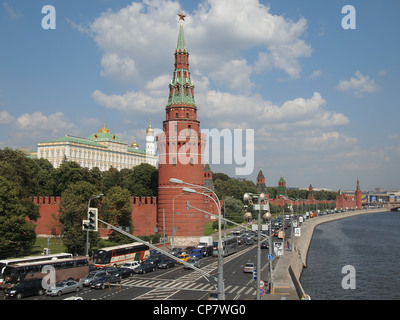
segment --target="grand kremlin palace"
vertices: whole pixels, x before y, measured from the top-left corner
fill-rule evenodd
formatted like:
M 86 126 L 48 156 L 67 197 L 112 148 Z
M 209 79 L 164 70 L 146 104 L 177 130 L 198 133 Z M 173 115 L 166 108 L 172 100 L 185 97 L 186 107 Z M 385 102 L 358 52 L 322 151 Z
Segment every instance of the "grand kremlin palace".
M 98 132 L 91 135 L 87 138 L 76 137 L 68 135 L 59 138 L 48 140 L 38 143 L 37 158 L 44 158 L 51 162 L 54 167 L 58 168 L 63 161 L 73 161 L 84 167 L 91 169 L 97 167 L 102 171 L 107 171 L 112 167 L 120 170 L 126 168 L 130 169 L 142 163 L 147 163 L 156 167 L 155 142 L 154 130 L 150 125 L 146 132 L 146 150 L 140 150 L 136 141 L 129 146 L 109 131 L 103 122 L 103 126 Z

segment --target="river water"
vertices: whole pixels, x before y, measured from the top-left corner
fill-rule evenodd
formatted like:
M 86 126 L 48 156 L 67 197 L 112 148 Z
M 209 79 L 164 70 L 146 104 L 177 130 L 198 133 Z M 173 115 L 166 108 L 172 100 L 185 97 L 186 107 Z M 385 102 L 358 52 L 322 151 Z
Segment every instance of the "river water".
M 315 229 L 308 253 L 307 260 L 307 268 L 304 269 L 300 280 L 306 293 L 310 295 L 312 300 L 384 300 L 400 299 L 400 212 L 387 212 L 356 216 L 318 225 Z

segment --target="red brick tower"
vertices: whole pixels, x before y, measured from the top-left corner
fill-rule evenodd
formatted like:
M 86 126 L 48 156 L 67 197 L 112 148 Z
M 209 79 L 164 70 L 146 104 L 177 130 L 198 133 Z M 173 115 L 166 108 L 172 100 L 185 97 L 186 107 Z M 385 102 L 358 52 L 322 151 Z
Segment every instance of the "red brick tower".
M 165 234 L 171 237 L 174 226 L 175 238 L 184 237 L 195 238 L 203 235 L 203 228 L 205 220 L 204 214 L 194 209 L 186 210 L 186 201 L 190 200 L 190 205 L 200 209 L 204 209 L 204 196 L 196 194 L 181 195 L 182 187 L 189 187 L 203 193 L 203 189 L 185 185 L 174 185 L 169 183 L 170 178 L 175 178 L 194 185 L 204 185 L 204 177 L 203 156 L 206 140 L 205 135 L 200 133 L 200 123 L 197 119 L 197 109 L 194 97 L 194 86 L 190 77 L 189 64 L 189 55 L 185 41 L 183 27 L 184 16 L 180 14 L 180 25 L 177 46 L 175 53 L 175 66 L 172 79 L 169 85 L 169 95 L 166 107 L 166 119 L 163 123 L 163 133 L 157 135 L 157 145 L 159 153 L 158 223 L 158 232 L 163 234 L 165 225 Z
M 359 179 L 357 179 L 357 185 L 355 193 L 356 206 L 357 210 L 363 209 L 362 208 L 362 192 L 360 188 Z

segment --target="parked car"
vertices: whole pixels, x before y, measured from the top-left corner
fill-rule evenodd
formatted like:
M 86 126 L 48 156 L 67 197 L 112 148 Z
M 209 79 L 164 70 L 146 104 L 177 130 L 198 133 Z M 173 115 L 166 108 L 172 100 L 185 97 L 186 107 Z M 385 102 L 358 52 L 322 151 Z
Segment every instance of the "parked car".
M 255 264 L 253 263 L 246 263 L 246 265 L 244 267 L 243 272 L 248 273 L 252 273 L 255 269 Z
M 82 283 L 72 280 L 68 280 L 66 281 L 62 281 L 57 284 L 53 287 L 49 287 L 46 292 L 47 295 L 54 296 L 61 296 L 62 294 L 74 292 L 79 292 L 82 288 L 83 287 Z
M 197 258 L 191 258 L 187 260 L 187 263 L 195 267 L 199 268 L 200 266 L 200 260 Z M 189 266 L 185 265 L 184 268 L 187 269 L 192 269 Z
M 134 261 L 130 262 L 126 262 L 123 266 L 122 264 L 122 268 L 128 268 L 133 270 L 140 266 L 140 263 L 137 261 Z
M 201 250 L 203 257 L 210 256 L 212 256 L 213 252 L 213 246 L 211 245 L 212 246 L 203 247 Z
M 168 268 L 176 266 L 176 260 L 170 258 L 166 258 L 162 260 L 158 265 L 159 268 L 163 268 L 168 269 Z
M 92 282 L 98 278 L 103 276 L 107 275 L 107 272 L 103 270 L 99 270 L 97 271 L 93 271 L 88 274 L 85 278 L 81 278 L 79 282 L 83 284 L 83 286 L 91 286 Z
M 134 274 L 134 270 L 130 269 L 131 268 L 127 268 L 119 267 L 121 268 L 117 268 L 111 272 L 110 273 L 110 274 L 118 276 L 121 278 L 126 278 L 132 276 Z
M 142 263 L 139 267 L 134 270 L 136 274 L 137 273 L 140 274 L 144 274 L 148 272 L 155 271 L 156 269 L 156 265 L 151 263 Z
M 119 276 L 112 274 L 108 275 L 106 275 L 98 278 L 92 282 L 91 287 L 91 288 L 96 289 L 103 289 L 110 284 L 116 283 L 120 283 L 121 282 L 121 278 Z
M 33 280 L 24 281 L 19 283 L 13 287 L 9 288 L 5 290 L 5 294 L 6 298 L 13 298 L 20 299 L 27 296 L 38 295 L 43 295 L 45 292 L 42 285 L 42 279 L 31 279 Z
M 189 257 L 190 259 L 190 255 L 186 253 L 184 253 L 178 256 L 178 258 L 182 261 L 186 261 L 184 262 L 188 261 Z M 179 260 L 178 263 L 178 264 L 182 264 Z

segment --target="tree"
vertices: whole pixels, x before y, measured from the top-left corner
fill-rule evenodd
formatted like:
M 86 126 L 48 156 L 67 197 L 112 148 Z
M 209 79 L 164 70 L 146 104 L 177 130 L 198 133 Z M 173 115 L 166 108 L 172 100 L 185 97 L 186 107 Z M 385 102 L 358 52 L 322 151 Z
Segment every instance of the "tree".
M 95 186 L 85 181 L 78 181 L 78 182 L 69 184 L 69 185 L 61 195 L 61 201 L 59 207 L 59 220 L 61 224 L 61 232 L 63 243 L 66 247 L 68 251 L 74 254 L 83 254 L 84 252 L 86 240 L 86 231 L 82 231 L 82 220 L 87 218 L 88 202 L 91 196 L 101 193 Z M 99 240 L 98 232 L 90 232 L 90 247 L 96 246 Z M 91 202 L 91 207 L 96 207 L 99 200 L 94 198 Z
M 28 200 L 22 200 L 19 196 L 20 192 L 19 187 L 16 183 L 8 180 L 0 175 L 0 256 L 3 257 L 20 255 L 34 243 L 36 239 L 35 226 L 31 220 L 36 220 L 39 215 L 38 207 L 32 202 Z
M 59 196 L 68 188 L 70 184 L 79 182 L 84 180 L 83 171 L 81 167 L 78 163 L 71 161 L 63 162 L 60 167 L 56 169 L 54 173 L 55 195 Z
M 134 168 L 130 173 L 126 173 L 126 177 L 122 186 L 128 189 L 132 196 L 157 196 L 158 190 L 158 170 L 154 167 L 146 163 L 142 163 Z
M 132 220 L 131 216 L 132 210 L 132 205 L 130 199 L 131 199 L 129 191 L 119 186 L 115 186 L 109 190 L 107 196 L 104 200 L 104 202 L 101 207 L 101 216 L 103 219 L 105 221 L 116 227 L 122 227 L 126 232 L 131 233 L 133 232 Z M 130 243 L 131 239 L 113 230 L 109 236 L 109 239 L 119 244 Z

